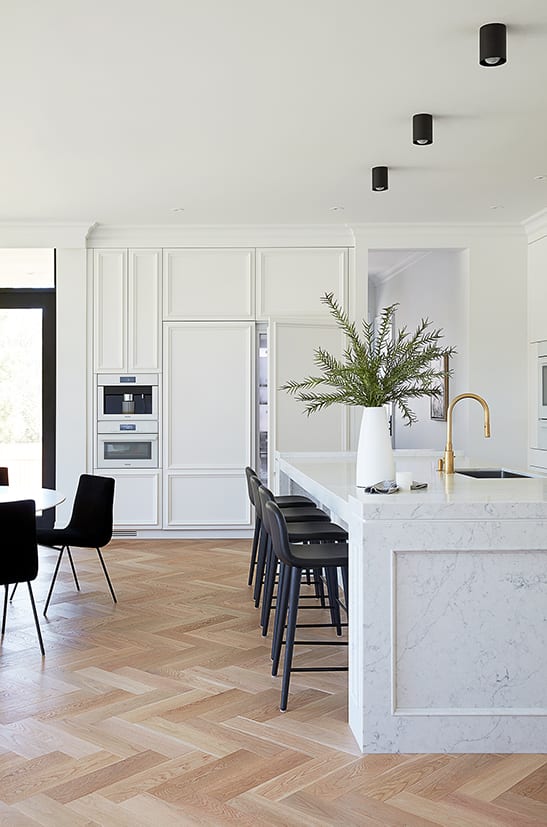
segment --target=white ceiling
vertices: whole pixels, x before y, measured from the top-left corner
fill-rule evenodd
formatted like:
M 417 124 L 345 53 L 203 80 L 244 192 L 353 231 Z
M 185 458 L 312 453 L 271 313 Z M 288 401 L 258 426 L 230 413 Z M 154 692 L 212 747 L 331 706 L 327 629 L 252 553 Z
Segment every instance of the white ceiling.
M 534 176 L 547 174 L 547 0 L 274 0 L 52 0 L 21 0 L 1 4 L 0 37 L 2 124 L 0 135 L 0 221 L 80 221 L 133 224 L 259 224 L 384 222 L 401 221 L 502 223 L 520 221 L 547 207 L 547 180 L 536 182 Z M 495 20 L 508 25 L 508 63 L 495 69 L 478 66 L 478 26 Z M 413 147 L 410 132 L 411 114 L 425 111 L 435 115 L 433 146 Z M 390 191 L 371 193 L 370 166 L 390 166 Z

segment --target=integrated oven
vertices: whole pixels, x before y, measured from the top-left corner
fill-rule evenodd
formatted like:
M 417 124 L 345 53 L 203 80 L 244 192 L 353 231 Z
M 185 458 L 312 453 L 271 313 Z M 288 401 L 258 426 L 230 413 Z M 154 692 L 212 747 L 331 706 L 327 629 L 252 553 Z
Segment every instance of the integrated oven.
M 99 374 L 97 378 L 97 416 L 99 421 L 134 420 L 158 421 L 158 376 L 153 374 L 131 374 L 123 375 Z
M 159 464 L 158 455 L 158 439 L 157 424 L 144 421 L 139 422 L 115 421 L 98 422 L 97 447 L 97 460 L 96 467 L 100 469 L 113 468 L 157 468 Z

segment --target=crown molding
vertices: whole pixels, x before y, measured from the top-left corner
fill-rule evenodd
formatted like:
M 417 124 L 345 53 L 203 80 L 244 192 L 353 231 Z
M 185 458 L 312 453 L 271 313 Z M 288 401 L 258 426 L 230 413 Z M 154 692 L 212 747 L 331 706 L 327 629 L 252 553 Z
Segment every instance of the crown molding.
M 534 214 L 521 223 L 528 237 L 528 242 L 531 243 L 540 239 L 547 235 L 547 208 L 546 208 Z
M 0 247 L 9 248 L 41 248 L 86 248 L 86 237 L 92 222 L 70 223 L 46 223 L 0 222 Z
M 518 237 L 525 238 L 523 224 L 513 223 L 498 224 L 486 223 L 361 223 L 350 225 L 357 245 L 371 248 L 416 247 L 467 247 L 472 239 Z
M 465 247 L 474 238 L 525 237 L 525 230 L 522 224 L 381 223 L 304 225 L 113 225 L 96 223 L 91 225 L 87 234 L 87 246 L 91 248 L 100 247 L 331 247 L 353 247 L 358 244 L 368 247 L 422 246 L 426 248 L 435 247 Z
M 353 236 L 350 229 L 345 225 L 190 225 L 186 226 L 174 225 L 117 225 L 95 224 L 90 231 L 87 238 L 87 247 L 267 247 L 272 246 L 295 247 L 316 246 L 331 247 L 344 247 L 353 246 Z

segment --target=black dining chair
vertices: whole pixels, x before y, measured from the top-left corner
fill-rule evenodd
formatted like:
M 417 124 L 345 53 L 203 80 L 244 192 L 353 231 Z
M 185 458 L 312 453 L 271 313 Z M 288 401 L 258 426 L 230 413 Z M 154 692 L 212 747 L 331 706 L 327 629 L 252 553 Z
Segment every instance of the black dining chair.
M 4 585 L 4 599 L 2 629 L 2 637 L 5 633 L 9 586 L 23 582 L 27 583 L 33 613 L 40 647 L 43 656 L 45 653 L 31 583 L 38 575 L 38 556 L 36 532 L 36 505 L 34 500 L 21 500 L 4 503 L 0 503 L 1 548 L 0 559 L 0 585 Z
M 113 478 L 82 474 L 79 480 L 70 520 L 67 526 L 61 529 L 37 529 L 37 544 L 60 549 L 55 569 L 43 612 L 46 616 L 64 550 L 66 549 L 77 590 L 80 592 L 80 588 L 72 555 L 71 548 L 95 548 L 97 552 L 113 601 L 118 602 L 100 549 L 111 540 L 113 524 L 113 506 L 115 482 Z
M 0 467 L 0 486 L 8 486 L 9 484 L 9 472 L 7 467 Z

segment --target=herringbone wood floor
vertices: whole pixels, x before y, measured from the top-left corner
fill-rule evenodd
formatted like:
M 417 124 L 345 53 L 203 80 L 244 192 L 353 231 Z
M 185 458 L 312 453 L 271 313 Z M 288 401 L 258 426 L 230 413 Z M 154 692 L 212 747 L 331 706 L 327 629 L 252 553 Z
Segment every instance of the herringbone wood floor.
M 48 827 L 212 825 L 238 824 L 268 826 L 358 825 L 362 827 L 475 827 L 547 825 L 547 755 L 360 755 L 345 723 L 345 673 L 295 674 L 287 714 L 278 712 L 279 680 L 270 676 L 269 642 L 260 636 L 246 581 L 249 541 L 116 541 L 105 551 L 120 603 L 112 604 L 96 558 L 92 551 L 75 551 L 83 591 L 78 595 L 66 570 L 59 583 L 46 621 L 41 617 L 47 656 L 41 661 L 25 587 L 19 589 L 8 615 L 8 625 L 0 653 L 1 689 L 0 724 L 0 825 L 44 825 Z M 43 605 L 54 562 L 53 552 L 41 549 L 41 574 L 35 586 L 39 607 Z M 323 647 L 312 656 L 339 663 L 347 652 Z M 306 647 L 300 647 L 299 658 L 308 658 Z

